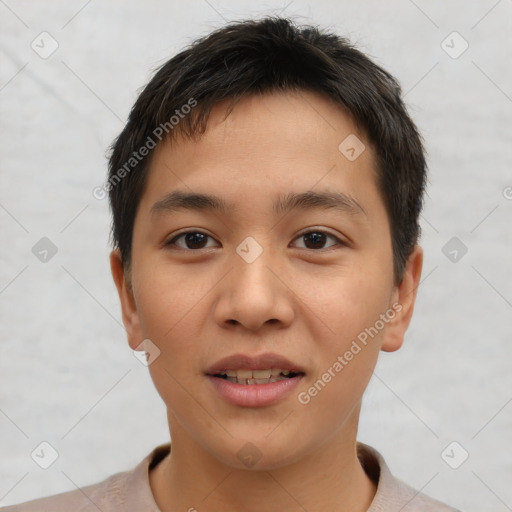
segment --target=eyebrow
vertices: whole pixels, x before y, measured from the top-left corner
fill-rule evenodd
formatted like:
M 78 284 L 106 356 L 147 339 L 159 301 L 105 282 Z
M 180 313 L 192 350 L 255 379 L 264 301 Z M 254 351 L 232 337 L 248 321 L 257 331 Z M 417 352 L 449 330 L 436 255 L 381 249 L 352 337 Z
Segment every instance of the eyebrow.
M 289 193 L 279 196 L 273 205 L 274 214 L 284 214 L 294 210 L 331 209 L 352 215 L 367 215 L 362 206 L 352 197 L 346 193 L 326 191 L 319 192 L 309 191 L 301 193 Z M 150 214 L 170 213 L 182 210 L 213 211 L 228 215 L 233 214 L 237 209 L 234 205 L 215 195 L 200 193 L 192 193 L 176 190 L 166 195 L 152 206 Z

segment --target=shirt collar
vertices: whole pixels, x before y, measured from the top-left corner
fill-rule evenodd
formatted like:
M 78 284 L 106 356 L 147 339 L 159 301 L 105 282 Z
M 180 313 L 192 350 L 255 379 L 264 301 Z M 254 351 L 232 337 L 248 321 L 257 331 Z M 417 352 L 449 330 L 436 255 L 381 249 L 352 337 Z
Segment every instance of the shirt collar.
M 412 499 L 408 487 L 393 476 L 380 453 L 369 445 L 357 442 L 357 454 L 363 468 L 368 476 L 377 486 L 376 494 L 367 512 L 376 512 L 387 511 L 391 505 L 404 505 Z M 137 465 L 130 473 L 126 481 L 127 501 L 130 505 L 130 509 L 138 512 L 142 507 L 149 512 L 161 512 L 154 499 L 149 482 L 149 471 L 170 453 L 171 446 L 169 443 L 158 446 Z

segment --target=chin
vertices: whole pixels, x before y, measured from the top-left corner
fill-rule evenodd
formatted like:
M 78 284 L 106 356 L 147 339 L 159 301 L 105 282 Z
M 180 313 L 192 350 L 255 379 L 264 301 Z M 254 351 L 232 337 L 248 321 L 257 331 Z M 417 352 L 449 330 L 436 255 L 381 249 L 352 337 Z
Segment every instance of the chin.
M 220 451 L 214 448 L 211 452 L 216 459 L 227 466 L 240 470 L 261 471 L 276 470 L 290 465 L 298 461 L 305 455 L 304 450 L 304 445 L 295 441 L 293 436 L 287 436 L 288 441 L 281 439 L 277 436 L 272 440 L 260 435 L 254 435 L 252 438 L 247 431 L 243 437 L 237 437 L 223 443 L 224 450 Z

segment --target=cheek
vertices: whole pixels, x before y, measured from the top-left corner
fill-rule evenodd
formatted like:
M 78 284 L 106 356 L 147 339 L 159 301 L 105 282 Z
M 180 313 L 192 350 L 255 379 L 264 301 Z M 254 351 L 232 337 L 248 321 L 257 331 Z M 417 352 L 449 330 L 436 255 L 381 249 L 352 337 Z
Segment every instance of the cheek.
M 360 399 L 370 379 L 378 357 L 387 323 L 380 319 L 382 314 L 386 315 L 390 307 L 389 301 L 392 288 L 389 274 L 382 263 L 375 262 L 374 266 L 367 266 L 365 272 L 357 272 L 341 270 L 319 283 L 316 279 L 308 283 L 303 280 L 301 292 L 306 299 L 304 313 L 311 322 L 309 329 L 313 334 L 315 358 L 315 374 L 310 376 L 301 388 L 302 400 L 297 401 L 306 407 L 304 413 L 313 418 L 316 413 L 339 423 L 347 413 Z M 387 316 L 388 323 L 392 317 Z
M 196 402 L 190 398 L 200 396 L 198 385 L 199 377 L 202 377 L 201 364 L 202 356 L 200 346 L 203 340 L 198 324 L 194 319 L 193 315 L 186 313 L 191 308 L 183 307 L 168 308 L 162 307 L 163 301 L 145 316 L 145 324 L 150 327 L 145 329 L 145 335 L 157 345 L 160 351 L 159 355 L 148 368 L 155 387 L 167 407 L 179 417 L 186 418 L 198 417 L 203 423 L 207 420 L 195 406 Z
M 304 416 L 304 424 L 318 425 L 318 418 L 322 418 L 323 434 L 326 438 L 333 433 L 333 425 L 340 429 L 351 415 L 351 411 L 358 405 L 371 378 L 379 355 L 381 340 L 385 329 L 370 330 L 378 319 L 380 312 L 379 307 L 372 307 L 377 315 L 370 313 L 356 317 L 348 312 L 344 312 L 338 316 L 336 335 L 324 341 L 322 345 L 316 347 L 319 356 L 314 373 L 308 377 L 299 391 L 297 398 Z
M 149 367 L 152 378 L 161 396 L 167 401 L 164 394 L 177 394 L 176 398 L 180 398 L 180 384 L 186 385 L 189 378 L 193 381 L 200 369 L 201 354 L 198 347 L 205 343 L 203 325 L 206 316 L 204 298 L 211 286 L 207 284 L 196 282 L 190 277 L 182 277 L 178 280 L 177 272 L 166 272 L 165 268 L 160 267 L 157 271 L 150 271 L 140 275 L 135 291 L 142 335 L 152 341 L 160 351 L 158 358 Z M 184 372 L 185 367 L 188 371 Z
M 376 261 L 369 264 L 357 263 L 362 266 L 360 270 L 353 266 L 330 269 L 328 273 L 321 273 L 317 272 L 315 276 L 304 274 L 293 280 L 295 293 L 300 300 L 296 302 L 301 306 L 300 320 L 309 324 L 309 328 L 315 332 L 315 336 L 318 341 L 324 340 L 329 346 L 340 350 L 366 328 L 372 326 L 387 309 L 389 305 L 392 289 L 392 278 L 383 264 Z
M 135 293 L 138 311 L 142 330 L 146 336 L 162 342 L 165 347 L 169 339 L 175 338 L 177 333 L 186 334 L 193 340 L 195 331 L 199 326 L 199 322 L 190 320 L 196 318 L 201 306 L 201 302 L 212 286 L 204 280 L 199 280 L 194 275 L 179 268 L 163 265 L 157 265 L 145 264 L 145 271 L 139 273 L 137 283 L 135 283 Z

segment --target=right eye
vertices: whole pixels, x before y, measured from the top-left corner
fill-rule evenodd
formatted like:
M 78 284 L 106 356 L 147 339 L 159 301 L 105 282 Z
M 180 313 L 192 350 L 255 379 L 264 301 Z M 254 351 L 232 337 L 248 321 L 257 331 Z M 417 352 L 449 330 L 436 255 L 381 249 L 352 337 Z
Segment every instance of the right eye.
M 211 236 L 205 233 L 198 231 L 189 231 L 181 233 L 165 243 L 165 247 L 172 247 L 174 246 L 184 250 L 195 250 L 207 248 L 212 247 L 212 246 L 207 245 L 209 237 L 212 241 L 213 239 Z

